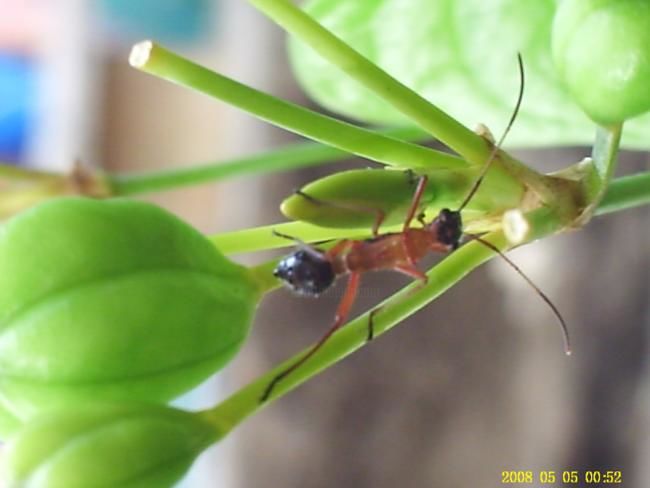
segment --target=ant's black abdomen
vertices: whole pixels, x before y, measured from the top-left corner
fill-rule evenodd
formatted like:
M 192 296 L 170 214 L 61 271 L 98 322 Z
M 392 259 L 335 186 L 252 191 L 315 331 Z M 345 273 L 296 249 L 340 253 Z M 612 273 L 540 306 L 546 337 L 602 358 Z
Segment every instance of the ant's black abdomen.
M 310 296 L 318 296 L 330 287 L 334 281 L 336 277 L 331 263 L 327 259 L 325 255 L 315 250 L 307 250 L 301 249 L 283 258 L 278 264 L 273 273 L 276 277 L 282 280 L 290 289 L 299 294 Z

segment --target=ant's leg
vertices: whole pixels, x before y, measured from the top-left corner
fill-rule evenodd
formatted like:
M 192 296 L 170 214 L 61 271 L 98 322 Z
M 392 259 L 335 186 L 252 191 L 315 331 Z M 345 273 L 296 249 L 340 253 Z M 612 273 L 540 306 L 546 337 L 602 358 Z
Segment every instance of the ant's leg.
M 416 218 L 424 227 L 425 225 L 423 212 L 418 213 L 417 217 L 415 217 L 422 197 L 428 181 L 428 177 L 424 175 L 419 178 L 415 192 L 405 220 L 403 225 L 401 237 L 405 253 L 410 265 L 414 268 L 417 260 L 414 256 L 411 249 L 408 231 L 413 218 Z
M 377 215 L 376 219 L 371 229 L 372 235 L 376 238 L 379 234 L 379 229 L 385 218 L 385 214 L 382 210 L 378 210 L 376 213 Z
M 419 205 L 428 181 L 428 177 L 426 175 L 422 175 L 418 180 L 417 186 L 410 206 L 403 227 L 403 231 L 407 230 L 410 226 L 410 225 L 418 210 Z
M 326 250 L 326 255 L 330 260 L 345 252 L 350 248 L 354 246 L 355 243 L 356 242 L 348 239 L 343 239 L 337 243 L 331 248 L 327 252 Z
M 374 316 L 378 313 L 383 309 L 383 306 L 379 306 L 370 311 L 368 322 L 367 341 L 368 342 L 370 342 L 374 337 Z
M 375 215 L 375 221 L 372 227 L 372 234 L 376 237 L 379 233 L 379 229 L 385 218 L 385 212 L 381 209 L 366 207 L 362 205 L 337 203 L 318 199 L 299 190 L 295 190 L 295 194 L 304 198 L 315 205 L 324 206 L 359 212 L 367 213 Z
M 292 241 L 296 244 L 299 245 L 303 245 L 308 246 L 306 243 L 298 238 L 279 232 L 272 228 L 271 232 L 273 236 L 281 238 Z
M 393 267 L 394 270 L 404 274 L 422 282 L 422 286 L 428 283 L 428 276 L 423 272 L 418 269 L 414 266 L 404 266 L 401 265 Z
M 277 384 L 303 364 L 321 348 L 336 330 L 338 330 L 345 321 L 356 298 L 360 280 L 360 273 L 356 272 L 351 274 L 348 282 L 346 291 L 338 307 L 336 314 L 334 323 L 330 328 L 314 346 L 301 358 L 295 363 L 274 377 L 264 391 L 260 399 L 260 404 L 268 400 L 274 389 Z
M 427 275 L 413 266 L 396 266 L 392 269 L 420 281 L 420 285 L 411 291 L 410 293 L 417 291 L 422 286 L 426 285 L 428 281 Z M 384 307 L 380 305 L 371 311 L 369 315 L 367 341 L 374 339 L 374 318 Z

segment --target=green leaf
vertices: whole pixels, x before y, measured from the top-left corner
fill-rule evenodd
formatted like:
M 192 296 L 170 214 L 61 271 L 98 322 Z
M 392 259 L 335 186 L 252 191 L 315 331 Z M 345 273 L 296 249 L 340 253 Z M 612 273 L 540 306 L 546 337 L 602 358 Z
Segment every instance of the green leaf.
M 516 51 L 522 52 L 527 78 L 523 109 L 506 143 L 515 146 L 537 146 L 571 144 L 591 144 L 595 126 L 569 96 L 557 78 L 551 56 L 551 27 L 557 2 L 553 0 L 408 0 L 314 0 L 306 4 L 305 9 L 333 32 L 398 79 L 470 127 L 485 122 L 497 135 L 505 127 L 515 102 L 518 86 Z M 295 73 L 306 90 L 320 103 L 332 110 L 367 122 L 393 125 L 409 123 L 398 112 L 319 57 L 311 48 L 292 40 L 289 46 Z M 629 148 L 650 148 L 650 116 L 646 115 L 627 123 L 622 145 Z
M 225 364 L 237 351 L 245 339 L 260 292 L 247 269 L 233 263 L 219 253 L 205 237 L 172 215 L 150 204 L 125 200 L 99 201 L 83 199 L 59 199 L 42 204 L 9 221 L 0 230 L 0 404 L 13 415 L 24 420 L 46 407 L 89 399 L 134 400 L 165 402 L 195 386 Z
M 98 487 L 143 488 L 170 487 L 183 476 L 196 457 L 217 438 L 214 428 L 200 417 L 179 410 L 153 405 L 136 405 L 92 404 L 55 410 L 38 417 L 26 426 L 12 439 L 2 460 L 2 486 L 9 488 L 77 488 Z

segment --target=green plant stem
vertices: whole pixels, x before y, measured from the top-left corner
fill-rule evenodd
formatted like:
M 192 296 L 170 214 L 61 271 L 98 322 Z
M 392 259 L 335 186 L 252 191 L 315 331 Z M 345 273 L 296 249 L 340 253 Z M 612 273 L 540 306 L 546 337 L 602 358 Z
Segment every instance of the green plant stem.
M 278 259 L 274 259 L 255 266 L 250 267 L 249 271 L 253 279 L 257 284 L 261 295 L 265 294 L 278 288 L 281 286 L 281 282 L 273 276 L 273 271 L 277 265 Z
M 130 58 L 131 65 L 143 71 L 213 97 L 239 108 L 263 120 L 313 140 L 377 162 L 409 169 L 440 167 L 450 169 L 464 167 L 466 162 L 452 155 L 383 135 L 318 113 L 254 89 L 196 64 L 149 41 L 144 41 L 134 46 Z
M 603 215 L 627 209 L 650 204 L 650 172 L 644 172 L 615 179 L 608 187 L 605 194 L 596 210 L 595 215 Z
M 351 153 L 333 147 L 311 142 L 303 142 L 289 145 L 285 147 L 260 154 L 226 161 L 222 161 L 196 166 L 136 174 L 121 174 L 108 176 L 114 195 L 124 196 L 164 190 L 252 174 L 257 175 L 311 166 L 351 158 Z M 419 130 L 410 128 L 398 128 L 379 131 L 382 135 L 408 141 L 422 140 L 428 137 Z
M 598 127 L 595 141 L 592 152 L 592 158 L 599 177 L 605 187 L 611 179 L 615 169 L 622 131 L 622 124 L 609 127 Z
M 310 243 L 335 239 L 364 237 L 370 235 L 370 229 L 330 228 L 321 227 L 302 222 L 287 222 L 223 233 L 208 237 L 217 248 L 224 254 L 230 254 L 245 253 L 294 246 L 294 242 L 273 234 L 274 231 L 297 238 Z M 386 226 L 381 229 L 387 232 L 398 230 L 402 226 Z
M 591 210 L 595 209 L 596 204 L 603 198 L 613 175 L 616 165 L 622 131 L 622 124 L 609 127 L 598 126 L 595 141 L 592 151 L 593 169 L 586 181 L 586 195 L 591 207 Z
M 331 63 L 374 92 L 417 124 L 467 160 L 475 164 L 483 164 L 489 155 L 490 149 L 483 139 L 421 96 L 401 83 L 349 46 L 288 0 L 247 0 L 254 6 L 298 39 L 310 46 Z
M 246 111 L 261 119 L 327 145 L 382 163 L 421 172 L 446 169 L 455 170 L 468 167 L 466 161 L 455 156 L 397 139 L 389 137 L 325 116 L 251 88 L 205 68 L 169 51 L 150 41 L 144 41 L 134 46 L 129 59 L 132 66 L 157 76 L 217 98 Z M 505 153 L 501 152 L 490 169 L 492 174 L 501 172 L 505 178 L 516 180 L 544 198 L 554 195 L 549 183 L 549 178 L 530 169 Z M 492 146 L 454 120 L 443 114 L 451 122 L 442 124 L 442 131 L 448 130 L 448 137 L 440 139 L 456 150 L 455 144 L 464 144 L 468 152 L 458 151 L 462 156 L 472 158 L 471 163 L 484 164 Z M 477 150 L 472 150 L 472 143 L 459 135 L 461 130 L 450 129 L 451 125 L 462 128 L 462 133 L 472 134 L 472 139 L 481 143 L 474 145 Z M 456 143 L 449 143 L 450 136 Z
M 29 181 L 36 182 L 46 182 L 61 181 L 61 174 L 31 169 L 27 169 L 4 163 L 0 163 L 0 179 Z

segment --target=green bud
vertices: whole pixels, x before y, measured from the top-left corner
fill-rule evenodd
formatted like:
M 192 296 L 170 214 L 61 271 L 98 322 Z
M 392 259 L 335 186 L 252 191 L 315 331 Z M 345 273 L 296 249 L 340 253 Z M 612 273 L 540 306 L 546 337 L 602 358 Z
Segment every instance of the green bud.
M 184 475 L 196 457 L 219 437 L 213 427 L 197 415 L 166 407 L 151 405 L 102 405 L 92 404 L 48 412 L 36 418 L 21 429 L 8 445 L 2 459 L 2 486 L 8 488 L 78 488 L 99 487 L 141 488 L 170 487 Z
M 650 3 L 646 0 L 565 0 L 560 3 L 554 21 L 552 39 L 554 60 L 559 74 L 573 97 L 587 114 L 596 121 L 603 124 L 619 123 L 629 118 L 634 117 L 650 110 Z
M 408 172 L 389 170 L 374 170 L 366 169 L 340 172 L 315 181 L 302 188 L 303 193 L 319 201 L 311 200 L 299 194 L 293 195 L 283 201 L 281 207 L 283 214 L 289 218 L 308 222 L 327 227 L 359 228 L 370 227 L 376 218 L 376 211 L 385 213 L 385 224 L 398 223 L 403 217 L 409 206 L 417 184 L 417 175 Z M 423 203 L 429 203 L 432 198 L 430 190 L 425 197 Z
M 416 190 L 419 175 L 409 172 L 390 170 L 376 170 L 367 169 L 340 172 L 312 182 L 301 189 L 302 194 L 295 194 L 284 200 L 281 207 L 282 213 L 290 219 L 308 222 L 322 227 L 370 229 L 376 221 L 378 210 L 385 215 L 383 225 L 395 225 L 403 222 L 410 207 Z M 442 208 L 456 208 L 465 197 L 478 176 L 479 168 L 469 167 L 462 170 L 437 170 L 428 172 L 429 179 L 422 198 L 420 210 L 428 210 L 434 215 Z M 502 208 L 511 208 L 519 203 L 522 191 L 517 182 L 487 175 L 476 196 L 470 203 L 467 210 L 496 211 Z
M 299 220 L 325 227 L 356 228 L 370 228 L 375 221 L 378 211 L 384 212 L 384 225 L 399 224 L 403 221 L 412 201 L 417 184 L 418 175 L 407 171 L 365 169 L 340 172 L 315 181 L 300 189 L 313 200 L 296 193 L 283 201 L 281 208 L 284 215 L 294 220 Z M 434 171 L 421 201 L 423 209 L 429 206 L 442 206 L 456 202 L 460 191 L 466 189 L 474 174 L 473 170 L 466 171 Z
M 150 204 L 124 200 L 101 201 L 72 198 L 46 202 L 17 216 L 0 229 L 0 407 L 23 421 L 44 408 L 91 400 L 166 402 L 198 384 L 226 363 L 239 349 L 246 336 L 260 293 L 247 269 L 228 260 L 202 235 L 172 215 Z

